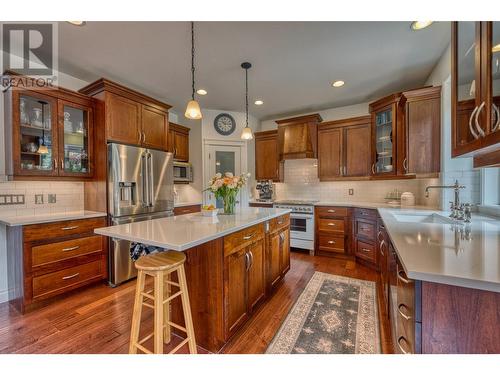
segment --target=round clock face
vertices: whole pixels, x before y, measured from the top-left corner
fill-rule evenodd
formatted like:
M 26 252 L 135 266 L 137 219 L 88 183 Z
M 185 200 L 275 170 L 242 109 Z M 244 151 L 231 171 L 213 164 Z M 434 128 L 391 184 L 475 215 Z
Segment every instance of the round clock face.
M 214 127 L 216 131 L 220 134 L 225 136 L 229 135 L 233 133 L 236 127 L 236 124 L 234 118 L 230 115 L 226 113 L 222 113 L 217 116 L 214 121 Z

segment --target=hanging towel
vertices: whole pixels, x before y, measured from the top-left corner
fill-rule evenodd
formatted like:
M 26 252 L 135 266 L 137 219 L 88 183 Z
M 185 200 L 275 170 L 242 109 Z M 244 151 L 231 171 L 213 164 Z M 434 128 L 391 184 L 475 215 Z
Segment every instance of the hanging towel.
M 135 261 L 141 257 L 142 255 L 146 255 L 163 251 L 163 248 L 154 246 L 144 245 L 146 244 L 132 242 L 130 246 L 130 256 L 133 261 Z

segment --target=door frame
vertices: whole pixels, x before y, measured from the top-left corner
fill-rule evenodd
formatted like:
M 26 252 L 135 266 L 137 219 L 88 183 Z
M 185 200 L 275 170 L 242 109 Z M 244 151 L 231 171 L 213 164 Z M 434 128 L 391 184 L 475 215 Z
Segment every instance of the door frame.
M 210 178 L 213 177 L 208 175 L 210 161 L 208 155 L 209 147 L 218 146 L 225 146 L 240 147 L 240 168 L 243 174 L 248 170 L 247 160 L 248 158 L 247 148 L 247 141 L 215 139 L 204 139 L 202 144 L 203 158 L 203 183 L 202 190 L 206 189 Z M 248 207 L 249 191 L 249 181 L 247 181 L 246 187 L 241 190 L 239 207 Z M 203 201 L 205 205 L 209 201 L 208 196 L 208 192 L 203 191 Z

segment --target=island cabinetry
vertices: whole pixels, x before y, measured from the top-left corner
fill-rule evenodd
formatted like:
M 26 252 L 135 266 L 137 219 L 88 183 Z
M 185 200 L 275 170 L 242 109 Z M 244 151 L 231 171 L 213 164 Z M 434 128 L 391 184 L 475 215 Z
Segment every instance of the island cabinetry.
M 290 223 L 290 219 L 289 215 L 285 215 L 271 220 L 269 224 L 269 232 L 267 236 L 266 256 L 267 288 L 268 291 L 272 291 L 279 283 L 290 268 L 290 240 L 289 235 Z
M 378 269 L 377 238 L 377 215 L 376 210 L 360 208 L 355 208 L 354 211 L 353 230 L 354 234 L 354 250 L 356 258 L 362 263 L 374 269 Z
M 389 238 L 382 219 L 378 218 L 377 223 L 378 227 L 377 240 L 378 251 L 380 271 L 380 276 L 382 289 L 382 293 L 384 304 L 386 311 L 389 311 L 389 301 L 388 297 L 389 293 L 389 265 L 388 261 L 389 251 Z
M 316 254 L 319 255 L 333 256 L 338 255 L 347 255 L 349 251 L 351 220 L 351 209 L 344 207 L 336 207 L 323 206 L 315 208 L 316 241 Z
M 36 224 L 23 226 L 7 227 L 9 298 L 22 313 L 35 307 L 37 303 L 107 277 L 107 241 L 101 236 L 93 234 L 94 229 L 106 226 L 106 218 L 87 219 L 64 221 L 45 224 Z
M 224 289 L 225 293 L 224 302 L 226 307 L 225 322 L 225 335 L 227 339 L 246 321 L 251 313 L 255 308 L 265 297 L 265 275 L 264 252 L 265 241 L 264 234 L 264 225 L 260 224 L 224 237 Z

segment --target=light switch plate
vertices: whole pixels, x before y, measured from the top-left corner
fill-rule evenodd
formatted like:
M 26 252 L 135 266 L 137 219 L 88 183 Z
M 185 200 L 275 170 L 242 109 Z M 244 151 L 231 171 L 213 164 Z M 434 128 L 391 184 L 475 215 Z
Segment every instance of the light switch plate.
M 43 204 L 43 194 L 35 194 L 35 204 Z
M 51 204 L 56 203 L 56 194 L 48 194 L 48 203 Z

